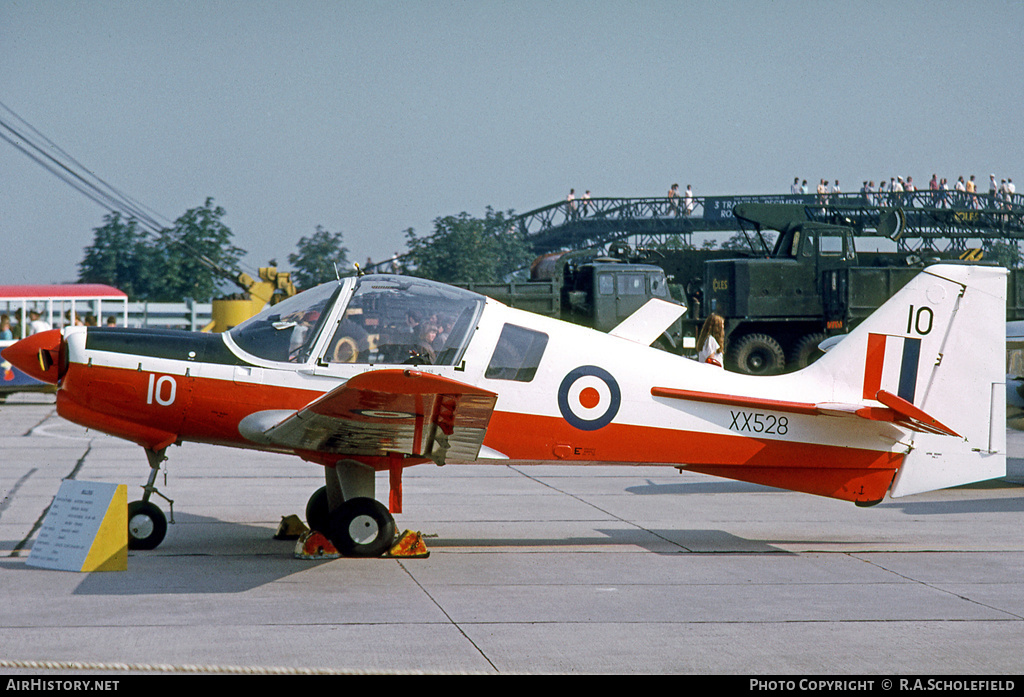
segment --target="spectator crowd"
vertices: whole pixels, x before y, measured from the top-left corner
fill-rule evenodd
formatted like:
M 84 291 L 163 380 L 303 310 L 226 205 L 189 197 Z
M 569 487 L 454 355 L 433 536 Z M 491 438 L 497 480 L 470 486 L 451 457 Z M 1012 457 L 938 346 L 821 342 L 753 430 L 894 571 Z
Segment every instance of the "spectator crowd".
M 912 175 L 905 178 L 898 176 L 880 179 L 877 186 L 874 180 L 862 182 L 859 192 L 867 203 L 873 205 L 896 205 L 900 204 L 931 205 L 942 207 L 965 207 L 979 209 L 984 208 L 993 209 L 1008 208 L 1013 204 L 1016 191 L 1012 178 L 1003 178 L 998 183 L 994 174 L 990 174 L 987 193 L 980 190 L 974 174 L 966 180 L 960 175 L 951 188 L 947 179 L 933 174 L 926 188 L 920 188 L 915 184 Z M 795 177 L 789 193 L 803 195 L 815 194 L 820 202 L 825 203 L 834 195 L 841 193 L 839 181 L 835 179 L 831 185 L 827 179 L 820 179 L 815 191 L 811 193 L 806 179 Z

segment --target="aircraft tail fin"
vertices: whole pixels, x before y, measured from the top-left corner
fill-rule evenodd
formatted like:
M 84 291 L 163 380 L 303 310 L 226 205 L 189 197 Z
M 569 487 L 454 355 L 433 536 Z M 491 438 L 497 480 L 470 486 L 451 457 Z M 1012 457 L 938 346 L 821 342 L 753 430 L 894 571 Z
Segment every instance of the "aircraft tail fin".
M 909 430 L 901 441 L 909 450 L 889 492 L 896 497 L 1005 476 L 1005 322 L 1006 270 L 998 267 L 957 265 L 929 266 L 806 371 L 832 382 L 835 401 L 865 404 L 857 415 L 876 420 L 890 421 Z

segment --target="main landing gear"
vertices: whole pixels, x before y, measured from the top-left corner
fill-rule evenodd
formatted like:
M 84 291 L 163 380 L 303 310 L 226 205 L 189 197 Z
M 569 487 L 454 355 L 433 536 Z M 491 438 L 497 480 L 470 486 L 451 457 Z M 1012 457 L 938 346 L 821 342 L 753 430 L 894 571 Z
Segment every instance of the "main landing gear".
M 334 467 L 325 467 L 326 486 L 319 489 L 310 497 L 306 509 L 307 522 L 310 528 L 327 536 L 338 551 L 346 556 L 363 557 L 378 557 L 390 549 L 394 543 L 397 528 L 394 519 L 386 507 L 374 498 L 374 469 L 354 461 L 349 460 L 340 462 Z
M 332 467 L 325 467 L 326 486 L 319 488 L 309 499 L 306 509 L 306 519 L 310 528 L 326 535 L 338 551 L 346 556 L 361 557 L 379 557 L 393 547 L 397 530 L 395 521 L 388 509 L 374 498 L 375 472 L 373 468 L 351 460 L 345 460 Z M 173 523 L 173 501 L 157 490 L 155 483 L 161 464 L 165 459 L 165 449 L 155 450 L 145 449 L 151 469 L 142 500 L 128 504 L 128 548 L 134 550 L 154 550 L 164 539 L 167 529 L 167 520 L 160 508 L 150 500 L 154 493 L 170 503 L 171 519 Z
M 154 492 L 169 503 L 173 523 L 173 501 L 165 496 L 156 489 L 155 484 L 160 465 L 165 459 L 166 448 L 157 450 L 145 449 L 151 469 L 150 476 L 145 486 L 142 500 L 128 503 L 128 548 L 132 550 L 154 550 L 164 539 L 167 528 L 167 520 L 160 508 L 149 500 Z

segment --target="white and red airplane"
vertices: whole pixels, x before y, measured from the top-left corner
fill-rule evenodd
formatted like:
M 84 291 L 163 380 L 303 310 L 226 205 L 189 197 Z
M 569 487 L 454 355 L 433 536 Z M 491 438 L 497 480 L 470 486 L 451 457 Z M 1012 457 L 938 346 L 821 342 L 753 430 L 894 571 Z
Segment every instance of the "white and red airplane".
M 377 556 L 389 549 L 397 530 L 392 513 L 402 512 L 402 469 L 427 462 L 508 461 L 658 464 L 870 505 L 896 497 L 1005 475 L 1005 270 L 992 267 L 941 264 L 925 270 L 819 360 L 799 372 L 766 378 L 735 374 L 649 346 L 682 311 L 680 307 L 654 299 L 608 335 L 509 307 L 471 292 L 407 276 L 369 275 L 326 284 L 294 296 L 223 334 L 74 327 L 33 335 L 4 350 L 3 357 L 29 374 L 58 385 L 57 410 L 65 419 L 143 445 L 152 468 L 143 499 L 130 505 L 130 545 L 153 549 L 164 537 L 167 521 L 150 496 L 167 447 L 189 441 L 292 453 L 325 467 L 326 485 L 310 497 L 306 519 L 347 555 Z M 375 472 L 390 472 L 389 507 L 375 500 Z

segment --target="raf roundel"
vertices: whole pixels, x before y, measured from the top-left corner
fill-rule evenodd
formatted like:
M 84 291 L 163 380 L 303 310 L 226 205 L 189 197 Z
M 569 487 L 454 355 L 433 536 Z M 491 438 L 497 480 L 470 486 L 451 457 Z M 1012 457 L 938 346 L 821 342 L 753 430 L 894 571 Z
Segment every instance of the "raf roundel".
M 621 403 L 621 394 L 619 386 L 613 376 L 604 369 L 594 366 L 583 366 L 570 371 L 560 384 L 558 392 L 558 405 L 563 418 L 577 429 L 588 431 L 598 430 L 609 424 L 617 414 Z

